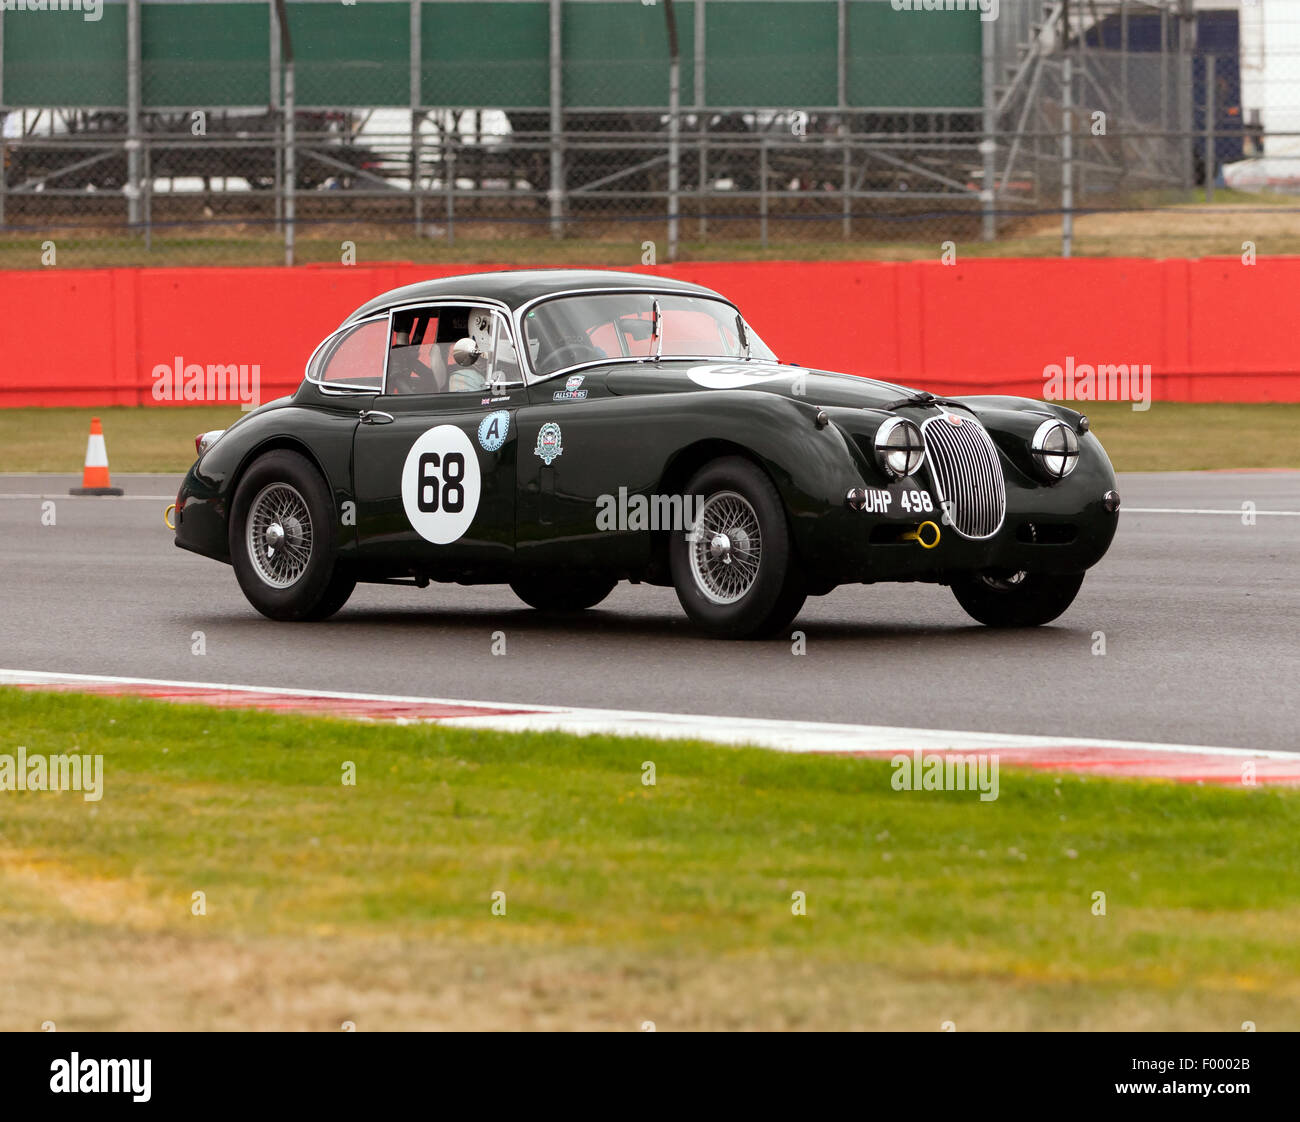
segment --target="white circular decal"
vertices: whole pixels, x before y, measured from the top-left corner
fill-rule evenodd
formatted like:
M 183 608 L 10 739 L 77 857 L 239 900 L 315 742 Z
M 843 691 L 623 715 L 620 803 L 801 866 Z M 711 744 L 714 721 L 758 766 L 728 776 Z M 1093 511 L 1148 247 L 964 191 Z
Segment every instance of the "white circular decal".
M 801 371 L 794 368 L 772 370 L 770 366 L 756 366 L 748 364 L 719 364 L 691 367 L 687 372 L 689 379 L 704 388 L 713 389 L 735 389 L 771 380 L 791 377 Z
M 425 432 L 414 442 L 406 458 L 402 475 L 401 489 L 403 505 L 411 525 L 421 537 L 435 544 L 448 544 L 462 537 L 474 519 L 480 499 L 481 479 L 477 453 L 468 435 L 454 425 L 441 425 Z

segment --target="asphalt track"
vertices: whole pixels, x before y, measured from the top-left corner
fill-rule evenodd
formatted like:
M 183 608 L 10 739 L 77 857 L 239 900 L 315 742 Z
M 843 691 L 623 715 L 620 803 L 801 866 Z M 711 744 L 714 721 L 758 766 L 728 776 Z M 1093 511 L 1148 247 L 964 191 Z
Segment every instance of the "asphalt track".
M 742 644 L 709 641 L 692 631 L 670 590 L 622 585 L 599 609 L 560 623 L 527 610 L 503 587 L 360 588 L 342 613 L 326 624 L 286 625 L 263 620 L 246 604 L 228 567 L 176 550 L 160 516 L 178 483 L 176 477 L 121 476 L 127 499 L 71 498 L 72 476 L 1 476 L 0 486 L 0 667 L 507 702 L 1181 743 L 1298 751 L 1300 642 L 1300 472 L 1126 475 L 1119 480 L 1125 508 L 1112 552 L 1089 575 L 1075 604 L 1055 625 L 1027 632 L 994 632 L 971 623 L 945 588 L 922 585 L 854 586 L 810 601 L 794 626 L 806 635 L 806 654 L 796 656 L 788 639 Z M 42 525 L 43 496 L 55 501 L 55 526 Z M 505 635 L 506 655 L 492 655 L 496 632 Z M 1243 502 L 1256 505 L 1254 525 L 1243 522 Z M 193 653 L 196 631 L 203 632 L 203 655 Z

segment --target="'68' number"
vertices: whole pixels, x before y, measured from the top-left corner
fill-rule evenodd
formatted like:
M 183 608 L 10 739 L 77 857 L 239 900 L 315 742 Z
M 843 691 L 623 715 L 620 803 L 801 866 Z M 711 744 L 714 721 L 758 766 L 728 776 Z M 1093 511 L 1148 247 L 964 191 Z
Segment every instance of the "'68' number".
M 469 529 L 478 511 L 482 482 L 477 451 L 469 436 L 457 426 L 445 424 L 428 429 L 417 437 L 409 449 L 402 467 L 401 492 L 403 508 L 413 530 L 424 540 L 439 545 L 445 545 L 459 540 Z
M 444 456 L 437 452 L 425 452 L 420 456 L 418 464 L 418 509 L 424 513 L 437 513 L 440 509 L 451 514 L 462 512 L 464 505 L 465 458 L 462 453 L 450 452 Z M 440 466 L 443 472 L 439 477 Z
M 902 491 L 900 504 L 903 510 L 916 513 L 923 512 L 929 513 L 934 511 L 932 499 L 928 492 L 913 489 Z

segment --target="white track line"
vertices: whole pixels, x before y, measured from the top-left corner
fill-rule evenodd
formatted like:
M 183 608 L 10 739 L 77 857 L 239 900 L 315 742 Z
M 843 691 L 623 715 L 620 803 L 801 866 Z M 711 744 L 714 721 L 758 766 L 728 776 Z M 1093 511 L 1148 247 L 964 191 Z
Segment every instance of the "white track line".
M 437 718 L 437 724 L 512 732 L 559 731 L 569 733 L 703 740 L 730 745 L 751 745 L 798 753 L 852 752 L 857 753 L 894 753 L 920 750 L 1107 749 L 1126 752 L 1200 754 L 1296 761 L 1297 754 L 1279 751 L 1097 739 L 829 723 L 565 707 L 303 689 L 0 669 L 0 684 L 81 684 L 125 685 L 236 692 L 359 701 L 452 706 L 488 710 L 484 715 Z M 512 715 L 493 712 L 502 709 L 522 710 Z
M 1300 511 L 1284 511 L 1264 510 L 1246 511 L 1240 508 L 1216 509 L 1168 508 L 1147 508 L 1121 507 L 1121 513 L 1166 514 L 1195 515 L 1232 515 L 1241 516 L 1248 513 L 1252 516 L 1283 516 L 1300 517 Z
M 28 500 L 105 499 L 123 501 L 146 501 L 167 503 L 175 501 L 175 495 L 156 496 L 152 495 L 130 495 L 114 496 L 72 495 L 62 492 L 53 493 L 0 493 L 0 499 Z

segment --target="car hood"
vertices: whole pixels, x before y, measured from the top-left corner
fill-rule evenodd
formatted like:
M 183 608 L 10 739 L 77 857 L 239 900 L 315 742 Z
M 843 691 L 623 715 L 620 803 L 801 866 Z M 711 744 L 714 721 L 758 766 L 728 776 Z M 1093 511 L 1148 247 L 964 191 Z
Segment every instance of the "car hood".
M 813 404 L 854 408 L 881 408 L 897 404 L 921 392 L 910 388 L 869 378 L 761 361 L 735 362 L 702 359 L 665 361 L 618 367 L 609 372 L 604 381 L 611 393 L 622 395 L 673 392 L 730 391 L 738 390 L 776 394 Z

